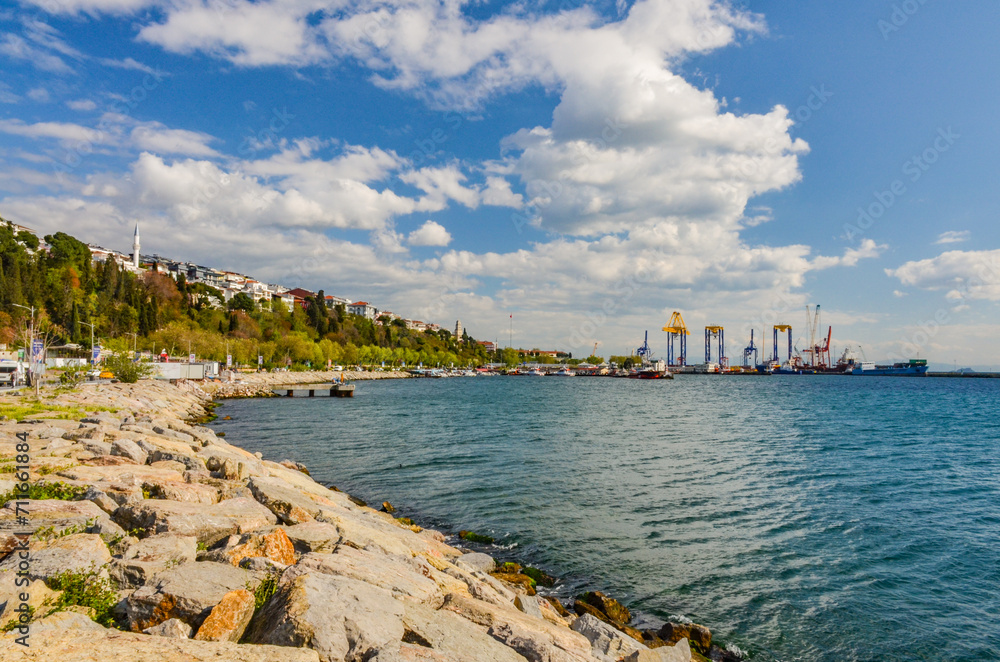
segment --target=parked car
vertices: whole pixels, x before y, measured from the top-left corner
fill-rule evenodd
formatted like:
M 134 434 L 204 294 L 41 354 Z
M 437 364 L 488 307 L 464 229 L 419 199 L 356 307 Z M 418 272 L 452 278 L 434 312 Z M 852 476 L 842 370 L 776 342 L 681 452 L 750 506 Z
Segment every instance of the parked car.
M 24 367 L 22 363 L 17 361 L 0 361 L 0 386 L 17 387 L 26 382 L 26 375 Z
M 99 377 L 101 379 L 114 379 L 114 375 L 112 372 L 107 370 L 104 370 L 100 372 Z

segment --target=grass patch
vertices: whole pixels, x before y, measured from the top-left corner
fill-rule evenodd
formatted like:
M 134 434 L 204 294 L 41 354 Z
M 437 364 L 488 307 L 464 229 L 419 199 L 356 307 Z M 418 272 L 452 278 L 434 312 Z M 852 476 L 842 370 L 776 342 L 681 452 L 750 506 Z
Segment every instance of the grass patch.
M 88 488 L 81 486 L 74 486 L 61 482 L 53 483 L 35 483 L 30 485 L 27 494 L 18 490 L 12 490 L 4 494 L 0 494 L 0 503 L 15 499 L 45 500 L 52 499 L 73 501 L 80 499 Z
M 494 538 L 486 535 L 480 534 L 470 531 L 463 531 L 465 530 L 459 532 L 459 537 L 464 540 L 470 542 L 484 544 L 490 544 L 494 543 Z
M 117 627 L 112 611 L 117 603 L 117 593 L 112 586 L 109 580 L 100 576 L 97 570 L 76 573 L 68 570 L 45 581 L 50 589 L 63 591 L 56 603 L 53 612 L 62 610 L 66 607 L 76 605 L 90 608 L 94 610 L 93 620 L 106 627 Z
M 19 403 L 0 404 L 0 416 L 4 416 L 9 420 L 20 420 L 36 418 L 43 419 L 78 420 L 87 417 L 90 413 L 101 412 L 117 413 L 118 409 L 105 407 L 97 407 L 86 409 L 81 407 L 53 404 L 36 401 L 23 400 Z
M 255 605 L 255 612 L 261 609 L 266 602 L 273 596 L 277 589 L 278 581 L 277 575 L 273 574 L 268 574 L 264 579 L 257 587 L 254 591 Z

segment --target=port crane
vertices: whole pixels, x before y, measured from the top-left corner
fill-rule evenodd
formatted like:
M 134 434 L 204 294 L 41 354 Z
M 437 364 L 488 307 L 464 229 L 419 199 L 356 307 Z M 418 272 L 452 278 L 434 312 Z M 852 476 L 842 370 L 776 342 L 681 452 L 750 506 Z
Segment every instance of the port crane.
M 779 324 L 773 326 L 773 341 L 774 345 L 773 350 L 773 362 L 780 362 L 779 354 L 778 341 L 780 333 L 787 333 L 788 353 L 788 361 L 791 362 L 793 354 L 792 326 L 785 324 Z
M 636 355 L 640 357 L 643 361 L 647 361 L 651 359 L 652 355 L 652 351 L 648 344 L 648 329 L 645 333 L 645 337 L 643 345 L 639 347 L 636 351 Z
M 817 335 L 820 324 L 820 305 L 817 303 L 814 314 L 808 305 L 806 307 L 807 328 L 810 334 L 809 343 L 809 348 L 802 352 L 810 354 L 810 366 L 816 368 L 825 368 L 830 367 L 831 363 L 830 358 L 830 345 L 832 338 L 832 326 L 828 328 L 828 333 L 823 344 L 818 344 L 817 339 Z
M 711 363 L 711 347 L 713 339 L 717 341 L 717 355 L 719 365 L 724 368 L 728 366 L 728 360 L 725 355 L 724 332 L 724 326 L 713 325 L 705 327 L 705 364 Z
M 686 365 L 686 338 L 689 334 L 680 311 L 674 311 L 672 314 L 668 323 L 662 330 L 667 332 L 667 364 L 671 367 L 678 367 Z M 679 340 L 680 351 L 675 360 L 675 338 Z
M 749 344 L 743 350 L 743 368 L 749 368 L 757 365 L 758 361 L 758 349 L 754 341 L 754 330 L 751 328 L 751 336 Z M 753 356 L 753 364 L 750 363 L 750 357 Z

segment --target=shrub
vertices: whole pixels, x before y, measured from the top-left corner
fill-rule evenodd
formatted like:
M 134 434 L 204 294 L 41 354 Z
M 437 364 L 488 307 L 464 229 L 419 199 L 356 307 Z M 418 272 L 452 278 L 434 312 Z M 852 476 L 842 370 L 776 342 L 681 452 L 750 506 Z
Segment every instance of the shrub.
M 154 371 L 152 364 L 146 361 L 134 361 L 131 354 L 126 351 L 113 353 L 104 359 L 104 368 L 111 371 L 118 380 L 125 383 L 134 383 L 141 379 L 150 377 Z
M 46 582 L 50 589 L 63 591 L 56 603 L 54 611 L 59 611 L 69 606 L 77 605 L 90 608 L 94 610 L 93 620 L 106 627 L 115 627 L 116 625 L 112 612 L 118 601 L 116 592 L 108 579 L 100 576 L 97 570 L 93 570 L 86 572 L 78 572 L 66 571 L 48 579 Z

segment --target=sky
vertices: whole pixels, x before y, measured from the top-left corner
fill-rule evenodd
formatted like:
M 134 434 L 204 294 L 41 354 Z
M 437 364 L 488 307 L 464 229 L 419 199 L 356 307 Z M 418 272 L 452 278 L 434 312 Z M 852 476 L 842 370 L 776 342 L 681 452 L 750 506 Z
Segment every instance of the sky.
M 6 0 L 0 3 L 0 216 L 45 233 L 61 230 L 88 242 L 129 253 L 133 227 L 139 223 L 143 251 L 249 274 L 261 280 L 336 294 L 449 328 L 458 318 L 475 338 L 589 355 L 621 354 L 640 345 L 647 330 L 656 354 L 665 355 L 664 325 L 676 309 L 688 323 L 688 362 L 703 361 L 703 326 L 724 325 L 730 362 L 737 363 L 752 329 L 770 345 L 773 324 L 792 324 L 797 348 L 807 347 L 806 306 L 821 304 L 820 331 L 832 326 L 834 353 L 850 348 L 871 361 L 927 358 L 936 368 L 1000 369 L 1000 243 L 998 170 L 1000 86 L 1000 5 L 986 0 L 909 0 L 832 3 L 684 0 L 513 3 L 403 0 Z

